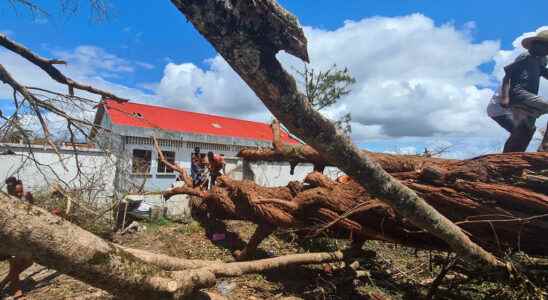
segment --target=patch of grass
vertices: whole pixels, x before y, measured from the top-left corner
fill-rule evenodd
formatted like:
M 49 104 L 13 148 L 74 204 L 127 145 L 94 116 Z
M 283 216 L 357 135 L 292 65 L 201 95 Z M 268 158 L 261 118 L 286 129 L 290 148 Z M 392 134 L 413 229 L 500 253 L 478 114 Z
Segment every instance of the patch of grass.
M 314 238 L 308 238 L 303 240 L 298 243 L 304 249 L 311 252 L 331 252 L 336 251 L 340 248 L 337 243 L 337 240 L 325 237 L 318 237 Z
M 153 220 L 150 221 L 145 223 L 147 230 L 151 230 L 154 231 L 159 229 L 160 227 L 167 226 L 174 224 L 172 221 L 164 217 L 160 217 L 159 219 Z
M 191 235 L 197 233 L 203 233 L 204 231 L 199 222 L 193 221 L 190 222 L 190 223 L 182 225 L 177 227 L 176 231 L 184 235 Z

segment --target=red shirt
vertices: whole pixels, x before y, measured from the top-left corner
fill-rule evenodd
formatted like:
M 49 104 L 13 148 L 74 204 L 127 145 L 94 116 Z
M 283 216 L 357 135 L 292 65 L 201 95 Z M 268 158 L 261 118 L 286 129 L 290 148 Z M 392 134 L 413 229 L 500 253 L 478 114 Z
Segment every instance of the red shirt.
M 218 171 L 222 170 L 225 163 L 223 156 L 217 155 L 219 154 L 215 154 L 214 153 L 213 158 L 210 162 L 209 160 L 210 168 L 210 170 L 214 171 Z

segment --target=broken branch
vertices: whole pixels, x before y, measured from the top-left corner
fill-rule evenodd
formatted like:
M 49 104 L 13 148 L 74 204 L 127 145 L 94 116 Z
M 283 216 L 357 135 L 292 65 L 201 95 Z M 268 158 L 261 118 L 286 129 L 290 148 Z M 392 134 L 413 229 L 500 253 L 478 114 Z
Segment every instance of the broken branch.
M 102 97 L 122 101 L 128 101 L 128 100 L 117 96 L 111 93 L 94 87 L 89 85 L 85 85 L 65 76 L 61 71 L 54 66 L 57 64 L 66 64 L 65 61 L 53 59 L 52 60 L 44 58 L 34 53 L 22 45 L 11 40 L 4 34 L 0 34 L 0 45 L 13 52 L 21 56 L 37 66 L 47 73 L 52 79 L 62 84 L 66 84 L 69 89 L 69 94 L 73 96 L 75 94 L 71 92 L 74 88 L 85 91 L 102 96 Z

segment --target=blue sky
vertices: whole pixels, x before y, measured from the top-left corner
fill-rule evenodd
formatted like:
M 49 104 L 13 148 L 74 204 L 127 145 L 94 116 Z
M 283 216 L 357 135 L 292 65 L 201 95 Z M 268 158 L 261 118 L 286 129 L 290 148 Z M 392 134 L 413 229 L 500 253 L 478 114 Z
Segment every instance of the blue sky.
M 62 49 L 73 48 L 79 45 L 95 45 L 126 59 L 142 61 L 156 65 L 164 64 L 167 58 L 181 62 L 190 61 L 200 65 L 205 59 L 214 56 L 214 50 L 194 29 L 173 6 L 170 1 L 155 1 L 133 0 L 129 6 L 126 1 L 112 0 L 108 3 L 112 6 L 110 19 L 102 22 L 94 22 L 91 18 L 89 8 L 82 0 L 79 12 L 74 15 L 62 15 L 57 1 L 39 1 L 51 14 L 51 18 L 41 17 L 36 19 L 21 8 L 15 14 L 9 5 L 4 4 L 1 11 L 2 23 L 1 29 L 14 31 L 17 41 L 45 54 L 51 49 Z M 299 17 L 301 24 L 325 29 L 334 29 L 341 26 L 345 20 L 357 20 L 374 16 L 400 16 L 416 13 L 421 13 L 433 19 L 437 24 L 454 23 L 456 27 L 463 27 L 470 22 L 474 22 L 476 26 L 471 35 L 474 40 L 500 40 L 502 47 L 508 48 L 516 37 L 546 24 L 547 1 L 528 0 L 526 5 L 513 1 L 471 1 L 467 0 L 455 1 L 424 0 L 378 1 L 353 0 L 337 1 L 328 0 L 306 1 L 291 1 L 285 0 L 278 2 Z M 162 68 L 157 68 L 144 72 L 137 72 L 125 78 L 127 84 L 132 84 L 157 80 L 161 76 Z
M 16 13 L 8 4 L 0 4 L 1 30 L 19 42 L 47 57 L 62 56 L 80 68 L 67 70 L 77 78 L 99 80 L 121 89 L 132 89 L 130 96 L 143 93 L 139 101 L 190 109 L 200 107 L 195 103 L 177 102 L 176 98 L 193 97 L 179 85 L 168 86 L 170 80 L 179 80 L 183 73 L 203 82 L 211 79 L 216 83 L 234 80 L 221 59 L 217 59 L 214 49 L 202 38 L 169 1 L 132 1 L 110 0 L 110 16 L 106 21 L 96 22 L 92 20 L 86 1 L 81 0 L 78 12 L 73 15 L 61 12 L 57 1 L 37 1 L 50 13 L 51 17 L 33 16 L 20 7 Z M 395 26 L 400 32 L 402 43 L 390 42 L 397 54 L 419 47 L 411 42 L 423 42 L 427 37 L 408 40 L 406 35 L 430 34 L 449 43 L 456 42 L 455 47 L 442 49 L 440 61 L 446 56 L 446 61 L 455 61 L 455 66 L 466 65 L 468 61 L 461 61 L 464 56 L 473 57 L 469 68 L 455 73 L 435 75 L 436 79 L 445 77 L 453 83 L 446 90 L 491 86 L 496 79 L 497 56 L 499 66 L 519 51 L 512 43 L 525 33 L 530 33 L 546 25 L 547 1 L 530 0 L 525 4 L 514 1 L 429 1 L 425 0 L 379 1 L 352 0 L 338 1 L 295 1 L 278 1 L 298 17 L 302 25 L 306 26 L 311 48 L 320 45 L 343 43 L 345 33 L 356 29 L 353 43 L 364 43 L 364 49 L 368 48 L 367 34 L 373 30 Z M 386 125 L 388 117 L 356 116 L 359 123 L 355 140 L 363 146 L 386 152 L 393 148 L 419 148 L 434 143 L 455 143 L 465 137 L 474 138 L 469 143 L 491 145 L 504 139 L 504 133 L 494 126 L 480 134 L 454 126 L 454 130 L 436 128 L 436 116 L 432 116 L 428 124 L 417 126 L 418 137 L 410 137 L 406 130 Z M 367 96 L 371 99 L 385 99 L 385 94 L 370 87 L 374 82 L 383 87 L 389 84 L 394 84 L 427 99 L 443 81 L 437 82 L 425 81 L 420 60 L 413 63 L 413 68 L 404 68 L 409 74 L 393 82 L 384 77 L 378 78 L 359 69 L 368 67 L 365 60 L 355 60 L 356 65 L 352 65 L 353 61 L 344 61 L 359 80 L 363 78 L 364 86 L 358 86 L 358 90 L 369 88 Z M 219 103 L 212 106 L 216 113 L 259 119 L 264 118 L 260 104 L 241 104 L 251 107 L 242 115 Z M 349 100 L 347 104 L 329 112 L 334 116 L 343 111 L 356 111 L 356 100 Z M 460 96 L 479 102 L 480 96 L 487 97 L 484 90 L 477 89 Z M 233 92 L 238 99 L 253 97 L 242 86 L 242 91 Z M 108 65 L 100 66 L 89 58 L 92 51 L 94 59 L 109 61 Z M 405 123 L 422 116 L 419 112 L 413 116 L 404 115 Z M 386 95 L 387 102 L 392 98 L 396 107 L 400 100 L 395 95 Z M 228 91 L 206 91 L 204 95 L 219 95 Z M 358 133 L 362 124 L 364 133 L 374 128 L 379 134 Z M 0 108 L 6 109 L 9 102 L 0 100 Z M 317 64 L 320 68 L 331 63 L 327 60 Z M 379 56 L 376 60 L 390 60 L 391 56 Z M 405 30 L 419 23 L 417 31 Z M 391 31 L 383 31 L 389 41 Z M 476 149 L 469 153 L 478 154 L 483 150 Z M 453 116 L 462 113 L 456 107 Z M 410 60 L 407 56 L 401 58 L 403 63 Z M 290 64 L 292 58 L 281 58 Z M 197 86 L 194 91 L 209 88 Z M 370 31 L 357 31 L 360 26 Z M 449 64 L 438 68 L 454 68 Z M 323 53 L 321 48 L 310 52 Z M 386 112 L 386 107 L 381 107 L 379 112 Z M 325 53 L 320 58 L 329 57 L 329 53 Z M 348 24 L 348 20 L 354 21 L 354 26 Z M 384 43 L 381 38 L 374 43 Z M 89 59 L 81 59 L 84 53 Z M 331 37 L 340 34 L 340 39 Z M 439 108 L 441 117 L 444 109 Z

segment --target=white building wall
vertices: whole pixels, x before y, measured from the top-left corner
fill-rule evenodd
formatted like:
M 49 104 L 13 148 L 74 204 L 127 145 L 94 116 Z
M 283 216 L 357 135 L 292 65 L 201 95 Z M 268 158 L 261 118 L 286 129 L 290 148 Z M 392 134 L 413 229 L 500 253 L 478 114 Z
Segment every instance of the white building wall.
M 250 171 L 253 173 L 244 175 L 243 160 L 235 156 L 239 153 L 233 146 L 229 145 L 176 141 L 160 140 L 160 146 L 163 151 L 171 151 L 175 152 L 175 162 L 186 169 L 190 175 L 190 163 L 191 154 L 196 146 L 200 147 L 202 153 L 206 153 L 212 151 L 217 154 L 225 154 L 226 170 L 230 177 L 237 179 L 253 179 L 257 184 L 270 187 L 279 186 L 285 186 L 290 181 L 302 181 L 308 173 L 312 172 L 313 168 L 312 164 L 300 164 L 296 167 L 293 175 L 290 174 L 290 168 L 289 163 L 285 162 L 275 163 L 276 162 L 250 163 Z M 144 183 L 145 191 L 162 191 L 172 186 L 176 179 L 175 173 L 167 173 L 162 174 L 157 172 L 158 160 L 158 156 L 152 144 L 152 139 L 146 138 L 125 138 L 124 148 L 124 153 L 130 161 L 134 149 L 139 149 L 152 151 L 150 175 L 137 175 L 129 174 L 130 179 L 136 187 Z M 324 173 L 331 178 L 334 179 L 343 174 L 339 169 L 331 167 L 326 167 Z M 125 167 L 131 170 L 131 165 Z
M 33 191 L 47 190 L 51 184 L 57 182 L 62 184 L 65 188 L 69 187 L 79 188 L 83 186 L 93 186 L 98 197 L 109 197 L 113 194 L 114 166 L 114 161 L 112 157 L 107 155 L 103 152 L 95 149 L 82 149 L 77 151 L 77 156 L 74 152 L 74 149 L 65 147 L 60 148 L 61 159 L 51 148 L 38 145 L 33 145 L 30 152 L 26 145 L 18 144 L 2 144 L 0 147 L 3 151 L 10 149 L 16 153 L 12 155 L 0 155 L 0 175 L 1 181 L 0 186 L 3 186 L 5 178 L 10 176 L 14 176 L 23 181 L 26 189 Z M 78 172 L 77 161 L 82 176 L 77 176 Z
M 285 186 L 291 181 L 303 181 L 307 174 L 313 171 L 313 166 L 310 164 L 300 164 L 296 166 L 293 175 L 290 174 L 290 167 L 289 163 L 263 162 L 265 163 L 251 163 L 250 165 L 254 175 L 254 181 L 259 185 L 268 187 Z M 332 167 L 326 167 L 323 173 L 332 179 L 335 179 L 345 173 L 336 168 Z
M 78 178 L 75 156 L 71 148 L 61 148 L 62 164 L 58 156 L 52 149 L 39 146 L 33 147 L 32 151 L 36 162 L 31 159 L 31 155 L 24 145 L 11 145 L 9 148 L 15 151 L 16 155 L 0 155 L 0 178 L 4 179 L 11 176 L 23 179 L 27 188 L 34 191 L 43 190 L 55 182 L 64 182 L 75 187 L 85 184 L 93 184 L 104 190 L 100 195 L 107 196 L 113 195 L 113 186 L 115 171 L 115 162 L 113 158 L 98 150 L 92 150 L 78 151 L 78 160 L 83 177 Z M 311 164 L 301 164 L 296 167 L 293 175 L 290 174 L 290 167 L 288 163 L 280 163 L 266 162 L 250 164 L 254 179 L 257 184 L 270 187 L 287 185 L 288 181 L 302 181 L 313 168 Z M 152 151 L 151 171 L 148 176 L 136 175 L 130 175 L 130 180 L 139 185 L 145 181 L 144 190 L 150 192 L 158 192 L 168 189 L 175 183 L 176 173 L 157 173 L 157 154 L 152 145 L 126 145 L 126 160 L 130 158 L 133 149 L 144 149 Z M 179 148 L 175 147 L 162 147 L 164 151 L 174 151 L 176 155 L 176 163 L 184 167 L 190 174 L 190 156 L 192 151 L 186 147 Z M 236 157 L 225 157 L 227 164 L 226 169 L 230 177 L 240 180 L 244 177 L 243 173 L 242 160 Z M 344 173 L 333 167 L 327 167 L 324 173 L 334 179 Z M 207 152 L 214 149 L 203 149 Z M 125 167 L 132 170 L 130 165 Z
M 0 145 L 1 150 L 11 149 L 16 153 L 12 155 L 0 155 L 0 169 L 1 187 L 4 179 L 10 176 L 14 176 L 24 181 L 25 188 L 33 192 L 48 191 L 52 183 L 59 182 L 66 186 L 80 189 L 84 186 L 91 186 L 95 189 L 91 192 L 93 200 L 110 200 L 114 193 L 114 183 L 116 164 L 113 157 L 102 151 L 91 149 L 78 151 L 78 161 L 82 176 L 78 177 L 77 172 L 76 156 L 72 148 L 60 148 L 62 160 L 50 147 L 32 146 L 32 154 L 24 144 Z M 313 169 L 312 165 L 298 165 L 293 175 L 290 174 L 290 167 L 288 163 L 278 163 L 251 163 L 248 171 L 257 184 L 270 187 L 287 185 L 291 181 L 297 180 L 302 181 L 309 172 Z M 129 180 L 140 186 L 145 179 L 144 191 L 151 192 L 157 192 L 165 190 L 174 185 L 176 174 L 157 174 L 157 154 L 152 144 L 127 144 L 123 153 L 129 154 L 135 149 L 144 149 L 152 151 L 151 172 L 148 176 L 130 176 Z M 188 197 L 184 195 L 175 196 L 166 203 L 160 195 L 145 195 L 146 201 L 149 205 L 166 206 L 170 217 L 188 217 L 189 213 Z M 176 151 L 176 163 L 188 169 L 190 168 L 190 156 L 195 144 L 188 146 L 183 142 L 177 146 L 163 146 L 163 151 Z M 244 178 L 244 169 L 242 159 L 224 156 L 227 163 L 226 169 L 230 177 L 240 180 Z M 337 168 L 327 167 L 324 173 L 334 179 L 342 174 Z M 203 147 L 202 151 L 206 152 L 211 150 L 220 153 L 217 149 Z M 224 154 L 235 155 L 235 153 L 227 150 Z M 119 158 L 127 162 L 128 157 Z M 121 197 L 127 191 L 121 191 Z M 131 171 L 131 166 L 125 165 Z
M 168 189 L 175 182 L 177 173 L 158 173 L 158 155 L 151 138 L 126 137 L 124 140 L 124 160 L 126 160 L 126 168 L 130 171 L 127 175 L 134 186 L 139 186 L 143 184 L 146 191 L 153 192 L 162 191 Z M 229 175 L 236 179 L 242 179 L 241 165 L 242 165 L 241 159 L 235 157 L 237 152 L 234 148 L 229 145 L 219 145 L 191 142 L 174 141 L 160 140 L 160 148 L 164 151 L 170 151 L 175 152 L 175 163 L 186 169 L 190 176 L 191 154 L 196 146 L 200 147 L 202 153 L 206 153 L 212 151 L 217 154 L 225 154 L 226 170 Z M 136 149 L 151 151 L 151 162 L 149 174 L 144 175 L 140 174 L 132 174 L 131 164 L 133 152 Z

